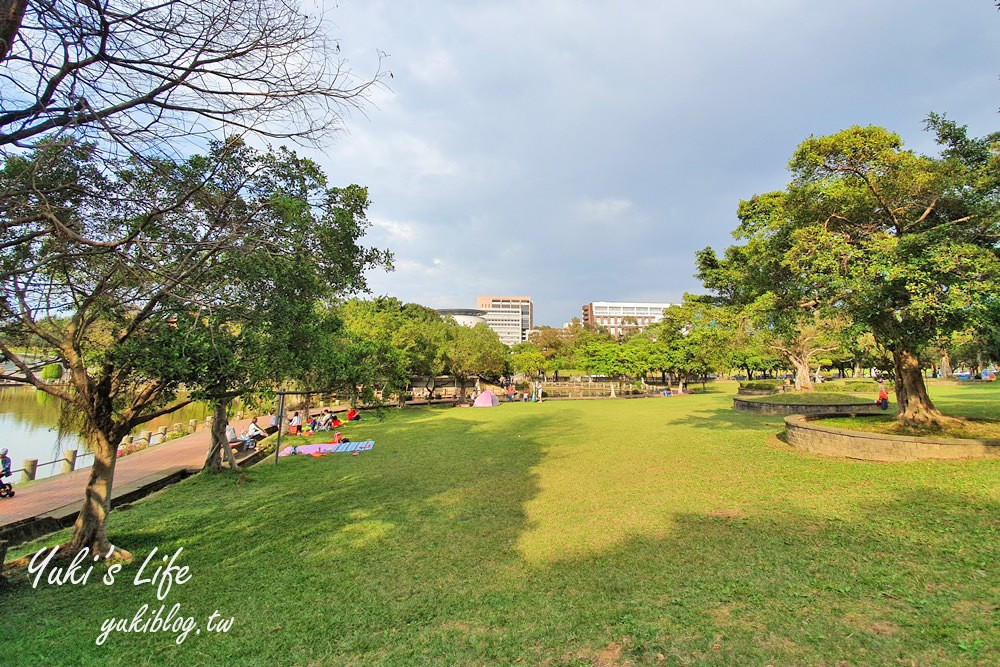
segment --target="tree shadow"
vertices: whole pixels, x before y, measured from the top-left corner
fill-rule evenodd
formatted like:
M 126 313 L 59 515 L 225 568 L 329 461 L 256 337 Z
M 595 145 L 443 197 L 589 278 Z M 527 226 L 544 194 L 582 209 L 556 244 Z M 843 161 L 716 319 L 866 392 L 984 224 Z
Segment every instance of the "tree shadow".
M 802 510 L 779 499 L 763 507 L 722 505 L 702 513 L 666 510 L 655 528 L 598 550 L 557 551 L 542 560 L 527 559 L 519 542 L 534 526 L 525 506 L 551 490 L 543 487 L 536 468 L 551 458 L 548 429 L 572 429 L 565 416 L 522 410 L 500 416 L 463 410 L 447 416 L 415 412 L 369 429 L 377 447 L 362 456 L 339 455 L 266 462 L 250 470 L 245 485 L 219 477 L 193 478 L 159 494 L 157 503 L 139 503 L 116 518 L 115 539 L 129 538 L 137 555 L 155 547 L 168 554 L 180 546 L 195 576 L 167 599 L 184 605 L 185 613 L 203 615 L 217 609 L 237 618 L 239 631 L 177 648 L 171 636 L 119 635 L 95 653 L 93 642 L 101 620 L 153 601 L 148 590 L 133 585 L 21 588 L 6 598 L 0 637 L 20 664 L 47 664 L 54 655 L 64 664 L 433 665 L 533 664 L 557 665 L 626 664 L 884 664 L 996 664 L 995 590 L 1000 504 L 980 496 L 927 488 L 885 492 L 854 510 L 836 516 Z M 735 413 L 735 429 L 773 429 L 777 420 Z M 728 411 L 712 409 L 680 420 L 691 427 L 713 419 L 715 429 Z M 566 511 L 561 520 L 584 526 L 591 517 Z M 39 631 L 38 614 L 48 615 Z

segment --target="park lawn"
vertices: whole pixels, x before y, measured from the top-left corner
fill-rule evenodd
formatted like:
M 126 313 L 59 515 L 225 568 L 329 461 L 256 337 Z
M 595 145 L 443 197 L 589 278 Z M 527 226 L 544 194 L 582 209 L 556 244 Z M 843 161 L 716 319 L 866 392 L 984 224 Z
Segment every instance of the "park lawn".
M 110 536 L 138 557 L 108 587 L 93 579 L 84 586 L 19 585 L 3 597 L 2 654 L 9 665 L 406 665 L 984 665 L 1000 664 L 1000 482 L 1000 460 L 879 464 L 829 459 L 797 453 L 778 440 L 782 419 L 734 412 L 729 391 L 691 396 L 609 401 L 517 403 L 495 409 L 421 408 L 395 412 L 385 422 L 364 421 L 341 429 L 350 439 L 373 438 L 377 445 L 365 454 L 270 460 L 249 470 L 243 483 L 234 475 L 196 476 L 111 516 Z M 228 634 L 193 634 L 177 646 L 174 634 L 112 634 L 103 646 L 94 645 L 103 619 L 166 603 L 203 622 L 215 609 L 236 619 Z M 194 574 L 159 603 L 152 587 L 132 585 L 139 563 L 155 547 L 165 554 L 184 548 L 178 560 Z M 995 387 L 934 387 L 944 409 L 980 416 L 997 406 Z

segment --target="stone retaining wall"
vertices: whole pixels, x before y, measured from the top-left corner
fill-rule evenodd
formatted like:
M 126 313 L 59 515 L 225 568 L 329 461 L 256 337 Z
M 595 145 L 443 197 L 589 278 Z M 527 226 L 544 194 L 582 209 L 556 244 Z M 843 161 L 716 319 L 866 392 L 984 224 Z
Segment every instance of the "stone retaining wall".
M 741 387 L 737 389 L 737 394 L 743 396 L 760 396 L 773 395 L 781 392 L 781 388 L 767 389 L 746 389 Z
M 733 408 L 739 411 L 765 415 L 791 415 L 796 414 L 801 415 L 806 414 L 811 415 L 876 414 L 884 412 L 874 402 L 862 404 L 795 404 L 773 403 L 762 401 L 752 401 L 734 398 Z
M 824 455 L 871 461 L 892 462 L 934 459 L 976 459 L 1000 457 L 1000 440 L 984 440 L 899 436 L 842 429 L 817 423 L 822 417 L 802 415 L 785 416 L 787 440 L 789 444 L 798 449 Z M 836 416 L 853 416 L 847 412 Z

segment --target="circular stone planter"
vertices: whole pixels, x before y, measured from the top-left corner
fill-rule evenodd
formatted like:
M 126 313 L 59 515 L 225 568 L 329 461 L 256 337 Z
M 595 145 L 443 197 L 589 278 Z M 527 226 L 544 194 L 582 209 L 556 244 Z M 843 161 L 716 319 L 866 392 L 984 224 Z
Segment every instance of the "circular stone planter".
M 811 415 L 793 415 L 785 417 L 787 443 L 798 449 L 824 455 L 869 461 L 892 462 L 934 459 L 979 459 L 1000 457 L 1000 440 L 986 440 L 899 436 L 843 429 L 822 425 L 822 417 Z M 842 414 L 825 416 L 855 416 L 846 412 Z
M 798 404 L 772 403 L 764 401 L 753 401 L 734 398 L 734 410 L 764 415 L 838 415 L 879 414 L 884 412 L 875 403 L 851 404 Z
M 737 394 L 741 396 L 760 396 L 773 395 L 781 392 L 781 388 L 767 389 L 746 389 L 741 387 L 737 389 Z

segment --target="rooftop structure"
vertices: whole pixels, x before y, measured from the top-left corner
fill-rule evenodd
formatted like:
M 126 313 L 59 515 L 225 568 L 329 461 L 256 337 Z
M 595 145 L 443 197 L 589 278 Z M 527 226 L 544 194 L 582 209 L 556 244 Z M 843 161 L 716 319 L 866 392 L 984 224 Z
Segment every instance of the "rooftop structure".
M 600 301 L 586 304 L 582 307 L 583 319 L 583 324 L 598 326 L 609 330 L 614 336 L 619 337 L 627 330 L 634 329 L 641 330 L 661 319 L 663 310 L 674 305 L 670 303 L 630 302 L 608 302 Z

